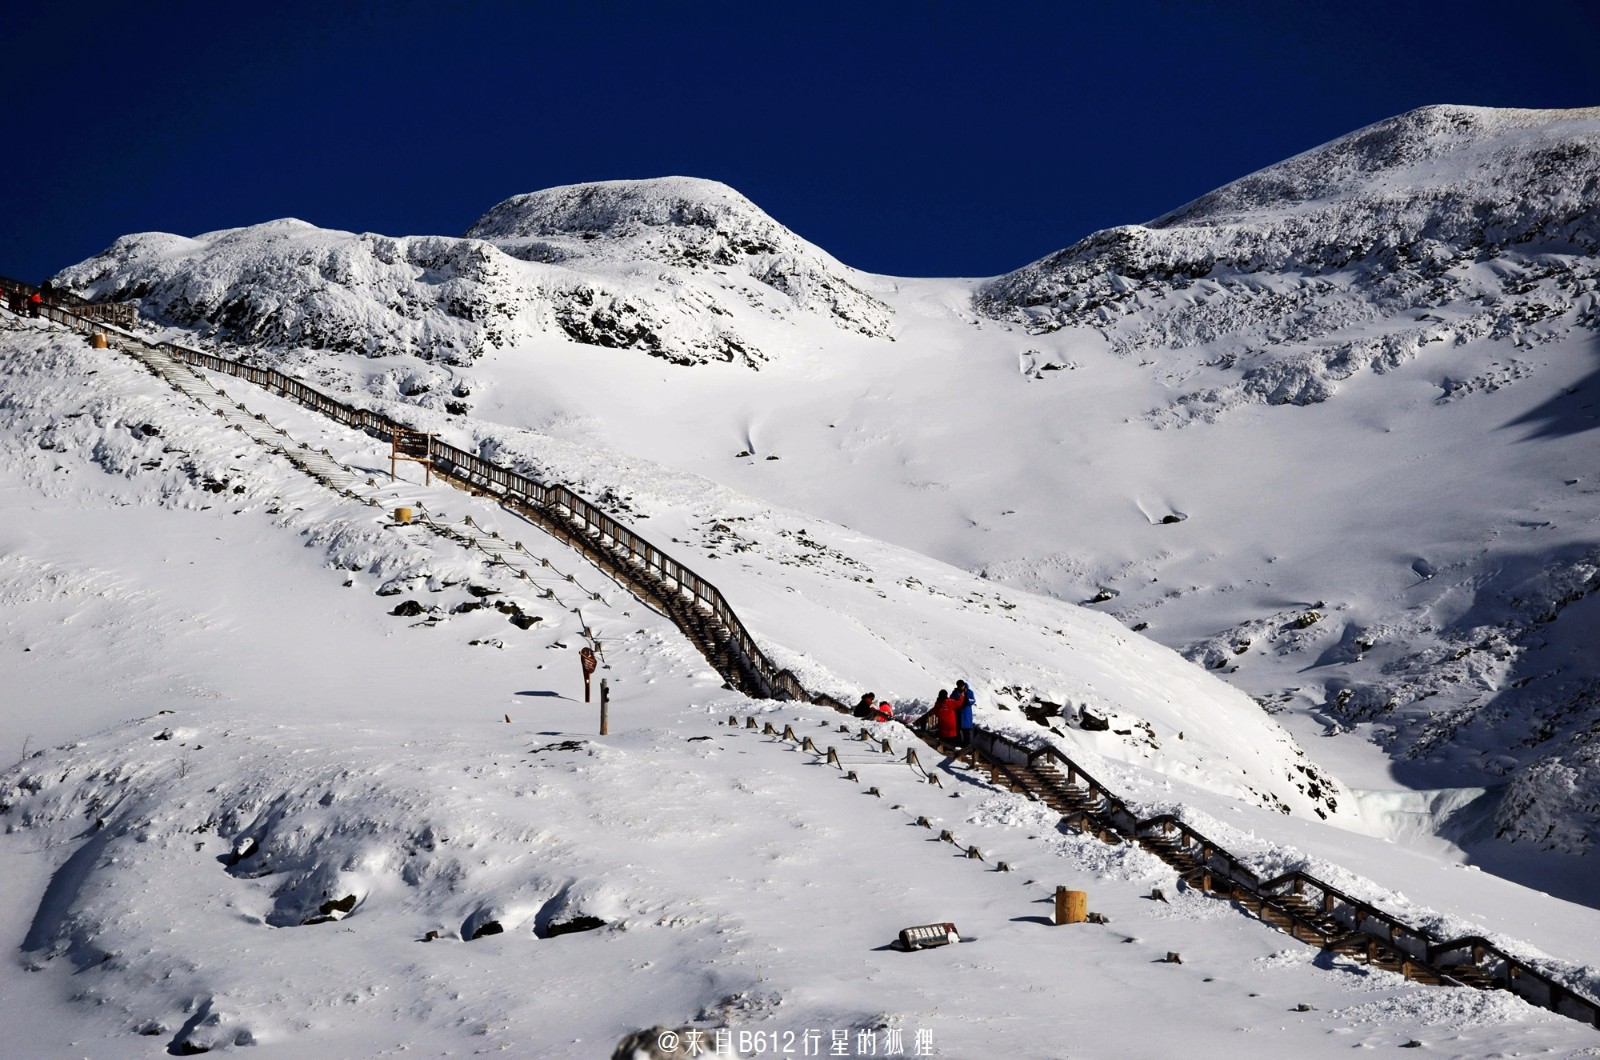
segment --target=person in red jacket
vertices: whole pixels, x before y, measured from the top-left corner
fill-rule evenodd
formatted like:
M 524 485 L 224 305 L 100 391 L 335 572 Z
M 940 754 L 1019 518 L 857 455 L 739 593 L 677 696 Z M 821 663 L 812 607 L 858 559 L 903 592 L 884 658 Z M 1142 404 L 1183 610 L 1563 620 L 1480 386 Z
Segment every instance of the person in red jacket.
M 893 720 L 892 705 L 886 700 L 879 700 L 875 706 L 876 713 L 874 719 L 879 722 L 887 722 Z
M 36 318 L 40 315 L 43 300 L 39 291 L 35 291 L 31 296 L 29 300 L 30 316 Z
M 937 734 L 940 739 L 946 741 L 953 741 L 958 737 L 957 704 L 946 692 L 941 692 L 933 711 Z

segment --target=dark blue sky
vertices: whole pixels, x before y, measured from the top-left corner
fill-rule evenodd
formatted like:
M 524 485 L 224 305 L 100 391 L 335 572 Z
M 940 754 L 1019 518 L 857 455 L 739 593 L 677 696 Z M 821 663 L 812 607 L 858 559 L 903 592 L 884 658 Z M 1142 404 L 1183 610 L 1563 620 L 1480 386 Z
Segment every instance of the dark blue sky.
M 1600 2 L 1318 3 L 775 3 L 300 3 L 16 4 L 0 26 L 0 86 L 9 111 L 1 174 L 0 273 L 34 280 L 99 251 L 124 232 L 159 230 L 191 234 L 291 215 L 327 227 L 392 234 L 457 234 L 494 203 L 513 194 L 579 181 L 681 174 L 725 180 L 797 232 L 857 267 L 900 275 L 989 275 L 1015 268 L 1107 225 L 1147 220 L 1226 181 L 1373 121 L 1428 103 L 1547 107 L 1600 106 Z

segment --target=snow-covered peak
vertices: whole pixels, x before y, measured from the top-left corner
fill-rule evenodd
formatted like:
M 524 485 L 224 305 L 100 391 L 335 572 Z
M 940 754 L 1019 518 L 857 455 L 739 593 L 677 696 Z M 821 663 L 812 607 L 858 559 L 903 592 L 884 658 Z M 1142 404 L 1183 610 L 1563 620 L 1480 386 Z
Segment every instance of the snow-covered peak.
M 1292 208 L 1317 201 L 1430 197 L 1456 189 L 1483 191 L 1483 184 L 1504 184 L 1508 177 L 1551 192 L 1551 183 L 1567 193 L 1574 164 L 1581 171 L 1594 171 L 1600 158 L 1600 107 L 1569 110 L 1528 110 L 1439 105 L 1420 108 L 1374 124 L 1232 182 L 1148 223 L 1149 228 L 1240 223 L 1259 211 Z
M 1464 259 L 1529 254 L 1548 249 L 1594 254 L 1600 241 L 1600 108 L 1543 111 L 1434 106 L 1388 119 L 1235 181 L 1148 223 L 1107 229 L 990 283 L 979 292 L 976 303 L 990 314 L 1051 326 L 1093 321 L 1095 309 L 1136 287 L 1234 273 L 1285 271 L 1319 274 L 1351 269 L 1359 280 L 1382 280 L 1395 273 L 1417 273 L 1415 288 Z
M 650 262 L 700 273 L 724 285 L 753 280 L 789 298 L 804 309 L 825 315 L 841 328 L 875 336 L 887 335 L 892 315 L 883 303 L 860 288 L 863 276 L 775 221 L 743 195 L 723 183 L 696 178 L 670 177 L 646 180 L 621 180 L 564 186 L 512 197 L 492 208 L 467 231 L 467 237 L 492 242 L 515 258 L 574 267 L 605 263 L 636 269 Z
M 790 235 L 746 197 L 724 183 L 689 176 L 637 180 L 620 180 L 567 185 L 514 196 L 494 206 L 466 232 L 469 237 L 496 240 L 511 237 L 596 234 L 632 235 L 644 227 L 674 226 L 719 229 L 734 231 L 764 228 Z

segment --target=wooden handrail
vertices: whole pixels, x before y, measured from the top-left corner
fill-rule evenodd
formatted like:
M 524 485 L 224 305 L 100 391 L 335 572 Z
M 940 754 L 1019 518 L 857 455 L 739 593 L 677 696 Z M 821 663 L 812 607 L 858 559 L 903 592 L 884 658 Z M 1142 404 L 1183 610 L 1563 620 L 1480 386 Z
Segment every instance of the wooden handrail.
M 97 320 L 131 329 L 136 318 L 136 309 L 132 303 L 94 303 L 68 290 L 53 287 L 48 290 L 12 278 L 0 276 L 0 291 L 29 298 L 36 293 L 40 294 L 45 306 L 62 307 L 85 319 Z
M 1541 984 L 1545 989 L 1544 1005 L 1556 1011 L 1565 1002 L 1588 1011 L 1591 1022 L 1600 1029 L 1600 1005 L 1485 939 L 1476 936 L 1444 943 L 1378 907 L 1374 902 L 1358 899 L 1302 870 L 1294 870 L 1264 881 L 1235 855 L 1175 815 L 1167 813 L 1144 819 L 1136 819 L 1124 802 L 1048 740 L 1028 747 L 1002 734 L 977 729 L 974 740 L 1010 750 L 1030 766 L 1041 758 L 1049 758 L 1067 766 L 1069 782 L 1080 783 L 1089 793 L 1100 798 L 1106 807 L 1089 814 L 1132 839 L 1152 829 L 1172 829 L 1207 853 L 1208 868 L 1214 858 L 1223 864 L 1219 874 L 1234 886 L 1297 925 L 1321 935 L 1321 929 L 1275 899 L 1280 888 L 1294 884 L 1315 889 L 1349 908 L 1354 930 L 1349 937 L 1367 937 L 1403 958 L 1434 966 L 1437 956 L 1476 944 L 1480 952 L 1495 956 L 1516 974 L 1506 976 L 1508 990 L 1512 981 L 1524 979 Z M 1390 931 L 1387 939 L 1360 929 L 1369 919 L 1384 924 Z M 1408 953 L 1398 948 L 1402 938 L 1419 952 Z M 1133 818 L 1133 828 L 1124 828 L 1117 818 Z

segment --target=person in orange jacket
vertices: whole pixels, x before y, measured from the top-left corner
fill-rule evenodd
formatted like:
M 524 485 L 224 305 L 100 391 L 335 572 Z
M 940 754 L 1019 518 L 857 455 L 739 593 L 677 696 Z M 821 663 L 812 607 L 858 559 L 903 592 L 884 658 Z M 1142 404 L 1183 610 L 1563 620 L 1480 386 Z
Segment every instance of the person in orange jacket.
M 31 296 L 29 300 L 30 316 L 36 318 L 40 316 L 43 299 L 41 293 L 36 290 Z
M 881 722 L 885 722 L 893 720 L 892 705 L 886 700 L 879 700 L 875 706 L 876 713 L 874 720 Z

